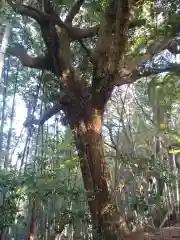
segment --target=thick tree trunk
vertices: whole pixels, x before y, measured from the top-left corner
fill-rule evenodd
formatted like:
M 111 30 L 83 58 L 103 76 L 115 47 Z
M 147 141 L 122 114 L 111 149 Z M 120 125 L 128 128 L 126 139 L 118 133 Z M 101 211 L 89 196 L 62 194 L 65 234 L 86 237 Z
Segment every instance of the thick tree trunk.
M 85 189 L 91 214 L 92 219 L 93 231 L 93 235 L 94 239 L 121 239 L 120 236 L 129 231 L 124 220 L 121 217 L 118 211 L 114 200 L 111 195 L 110 186 L 111 188 L 110 175 L 108 169 L 107 163 L 104 156 L 103 146 L 102 131 L 102 114 L 98 113 L 98 109 L 92 109 L 92 107 L 87 108 L 88 114 L 84 112 L 84 116 L 89 116 L 81 120 L 72 128 L 75 138 L 76 145 L 79 155 L 82 174 Z

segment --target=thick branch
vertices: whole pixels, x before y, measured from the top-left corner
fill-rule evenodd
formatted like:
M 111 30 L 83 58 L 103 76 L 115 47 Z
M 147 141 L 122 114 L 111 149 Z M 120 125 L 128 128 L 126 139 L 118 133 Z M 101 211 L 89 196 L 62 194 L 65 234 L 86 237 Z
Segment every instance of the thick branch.
M 80 40 L 84 38 L 90 38 L 96 36 L 98 33 L 100 25 L 96 25 L 96 26 L 88 28 L 83 29 L 76 27 L 73 28 L 74 33 L 75 33 L 73 38 L 75 39 L 73 40 Z
M 73 4 L 72 8 L 66 18 L 65 22 L 68 23 L 72 23 L 72 22 L 74 18 L 78 13 L 80 9 L 80 7 L 81 7 L 85 0 L 78 0 Z
M 36 9 L 29 6 L 17 4 L 12 2 L 11 0 L 7 0 L 8 4 L 11 6 L 14 11 L 19 13 L 19 14 L 28 16 L 34 19 L 38 22 L 41 22 L 44 18 L 42 12 L 41 12 Z
M 126 78 L 132 74 L 139 72 L 138 69 L 139 68 L 143 69 L 142 66 L 142 64 L 148 62 L 148 61 L 152 61 L 155 56 L 157 56 L 163 52 L 161 51 L 168 50 L 173 54 L 177 54 L 178 52 L 177 43 L 175 39 L 173 38 L 167 38 L 169 39 L 165 39 L 157 41 L 152 41 L 154 42 L 150 44 L 145 54 L 141 55 L 136 55 L 136 57 L 134 57 L 132 61 L 128 61 L 128 59 L 126 60 L 127 64 L 126 63 L 125 69 L 121 69 L 121 71 L 120 75 Z
M 146 20 L 144 19 L 136 19 L 138 20 L 131 21 L 129 24 L 129 29 L 133 29 L 132 28 L 144 26 L 146 24 Z
M 45 22 L 48 21 L 52 23 L 54 25 L 56 25 L 67 30 L 69 37 L 76 40 L 84 38 L 84 35 L 88 37 L 90 37 L 96 35 L 97 34 L 97 30 L 95 26 L 94 28 L 96 29 L 93 31 L 92 27 L 89 31 L 89 29 L 82 29 L 75 27 L 73 27 L 68 24 L 64 22 L 59 18 L 54 15 L 50 14 L 44 13 L 32 7 L 24 5 L 16 4 L 11 1 L 12 0 L 7 0 L 8 4 L 12 7 L 14 11 L 22 15 L 25 15 L 30 17 L 34 19 L 41 25 Z M 96 32 L 96 34 L 94 32 L 95 30 Z
M 47 21 L 54 25 L 56 25 L 67 30 L 69 37 L 76 40 L 84 38 L 84 35 L 88 35 L 86 36 L 89 37 L 96 35 L 93 31 L 92 29 L 82 29 L 75 27 L 73 27 L 68 24 L 64 22 L 59 18 L 54 15 L 50 14 L 44 13 L 30 6 L 23 5 L 11 3 L 13 2 L 11 0 L 7 0 L 8 4 L 12 7 L 14 11 L 22 15 L 24 15 L 30 17 L 34 19 L 41 25 Z M 96 26 L 95 28 L 95 29 L 97 33 Z M 43 26 L 44 28 L 44 25 Z
M 8 4 L 12 7 L 14 11 L 19 13 L 19 14 L 28 16 L 34 19 L 40 24 L 41 24 L 46 21 L 50 21 L 53 24 L 63 28 L 66 29 L 69 35 L 69 37 L 73 39 L 74 40 L 80 40 L 80 39 L 93 37 L 97 35 L 99 30 L 100 25 L 97 25 L 93 27 L 85 29 L 82 29 L 74 26 L 73 28 L 67 21 L 65 22 L 64 22 L 59 18 L 54 15 L 50 14 L 44 13 L 30 6 L 22 5 L 13 3 L 11 0 L 7 0 Z M 143 19 L 139 19 L 141 20 L 137 20 L 133 21 L 129 24 L 129 28 L 132 28 L 138 26 L 138 27 L 144 25 L 146 21 Z
M 134 78 L 139 79 L 137 78 L 143 77 L 147 77 L 151 75 L 163 73 L 167 72 L 178 73 L 179 75 L 180 71 L 180 64 L 169 64 L 169 65 L 162 68 L 158 67 L 150 68 L 141 72 L 134 73 Z
M 74 27 L 74 30 L 76 30 L 76 40 L 79 40 L 85 38 L 90 38 L 96 36 L 98 34 L 100 25 L 98 23 L 98 25 L 86 29 L 82 29 Z M 135 27 L 139 27 L 142 26 L 146 24 L 146 20 L 144 19 L 138 19 L 140 20 L 135 20 L 129 23 L 129 27 L 127 28 L 131 29 Z M 115 27 L 114 25 L 113 32 L 115 31 Z
M 154 68 L 150 68 L 139 71 L 134 71 L 126 75 L 119 77 L 117 77 L 115 84 L 117 86 L 121 86 L 125 84 L 130 84 L 135 82 L 139 79 L 145 77 L 146 77 L 157 74 L 169 72 L 176 73 L 180 74 L 180 64 L 171 64 L 168 66 L 166 66 L 163 68 L 158 67 Z
M 101 19 L 99 39 L 98 39 L 94 53 L 93 59 L 94 63 L 97 63 L 97 66 L 94 72 L 94 77 L 92 81 L 93 95 L 93 100 L 95 105 L 98 105 L 99 109 L 103 110 L 105 105 L 109 98 L 112 92 L 115 85 L 115 75 L 117 74 L 122 56 L 124 52 L 127 41 L 127 35 L 129 24 L 130 13 L 132 5 L 130 0 L 123 0 L 118 2 L 117 6 L 112 6 L 116 8 L 111 11 L 110 5 L 108 8 L 105 15 Z M 115 21 L 115 35 L 111 34 L 114 26 L 113 25 Z M 114 17 L 114 12 L 115 14 L 115 20 Z
M 62 105 L 58 103 L 59 104 L 55 104 L 52 108 L 46 110 L 39 120 L 39 124 L 42 125 L 53 116 L 59 112 L 62 108 Z
M 40 118 L 39 120 L 35 119 L 29 119 L 31 120 L 26 119 L 24 123 L 24 127 L 27 127 L 33 125 L 42 125 L 47 121 L 53 116 L 59 112 L 62 108 L 62 105 L 58 103 L 56 104 L 51 108 L 47 109 Z
M 57 25 L 64 28 L 69 32 L 71 32 L 72 27 L 68 26 L 68 24 L 66 24 L 59 18 L 54 15 L 50 14 L 44 13 L 30 6 L 23 5 L 11 3 L 13 2 L 11 0 L 7 0 L 8 4 L 12 7 L 14 11 L 22 15 L 25 15 L 30 17 L 34 19 L 40 24 L 43 22 L 48 21 L 50 21 L 52 24 Z
M 89 58 L 90 58 L 91 58 L 92 54 L 89 48 L 87 48 L 87 47 L 83 41 L 84 40 L 79 40 L 79 42 L 81 46 L 84 50 Z M 91 60 L 92 59 L 90 59 L 90 60 Z
M 64 110 L 66 105 L 68 104 L 68 99 L 69 99 L 67 95 L 63 92 L 61 92 L 59 98 L 58 96 L 58 101 L 53 107 L 46 110 L 40 118 L 39 120 L 35 119 L 30 119 L 29 121 L 27 118 L 24 124 L 25 127 L 28 127 L 30 125 L 42 125 L 53 116 L 59 112 L 60 110 Z
M 52 70 L 52 67 L 47 56 L 45 57 L 32 57 L 28 55 L 26 50 L 22 45 L 18 44 L 17 43 L 15 47 L 12 47 L 7 50 L 7 54 L 18 57 L 22 65 L 32 68 L 41 69 Z

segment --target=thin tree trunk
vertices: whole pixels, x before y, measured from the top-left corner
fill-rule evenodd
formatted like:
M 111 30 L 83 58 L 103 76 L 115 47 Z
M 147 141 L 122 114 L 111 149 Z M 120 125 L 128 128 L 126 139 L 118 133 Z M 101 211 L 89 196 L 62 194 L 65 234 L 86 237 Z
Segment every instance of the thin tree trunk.
M 3 147 L 3 134 L 5 118 L 5 110 L 6 104 L 7 86 L 8 77 L 9 65 L 9 58 L 8 61 L 8 65 L 4 67 L 5 55 L 6 50 L 8 45 L 8 42 L 10 35 L 11 26 L 8 24 L 7 23 L 5 30 L 2 41 L 1 45 L 0 54 L 0 80 L 2 77 L 3 67 L 4 69 L 4 74 L 3 98 L 3 102 L 1 114 L 1 118 L 0 135 L 0 153 L 2 153 Z M 2 154 L 0 157 L 0 165 L 2 161 Z M 6 68 L 7 66 L 7 70 Z
M 6 228 L 2 229 L 2 231 L 0 233 L 0 240 L 8 240 L 8 228 L 4 227 Z
M 15 105 L 15 101 L 17 90 L 17 84 L 18 76 L 19 62 L 18 64 L 16 78 L 14 87 L 13 100 L 11 113 L 10 118 L 10 125 L 8 133 L 8 136 L 6 148 L 6 154 L 4 164 L 4 168 L 7 169 L 9 164 L 9 154 L 11 141 L 12 135 L 12 130 L 14 118 Z
M 31 216 L 29 230 L 27 240 L 36 240 L 35 234 L 36 224 L 36 207 L 37 201 L 36 203 L 36 198 L 35 196 L 32 200 L 32 205 Z
M 8 45 L 8 41 L 10 36 L 11 28 L 10 24 L 7 24 L 5 29 L 1 44 L 0 53 L 0 78 L 1 80 L 4 64 L 4 58 L 6 50 Z
M 8 58 L 6 69 L 4 69 L 4 79 L 3 94 L 3 101 L 2 99 L 3 103 L 2 106 L 1 119 L 0 134 L 0 151 L 2 154 L 3 149 L 3 139 L 4 141 L 3 136 L 4 129 L 5 119 L 5 113 L 6 105 L 7 91 L 8 81 L 9 65 L 9 60 Z M 0 160 L 0 164 L 2 161 L 2 155 L 1 154 Z

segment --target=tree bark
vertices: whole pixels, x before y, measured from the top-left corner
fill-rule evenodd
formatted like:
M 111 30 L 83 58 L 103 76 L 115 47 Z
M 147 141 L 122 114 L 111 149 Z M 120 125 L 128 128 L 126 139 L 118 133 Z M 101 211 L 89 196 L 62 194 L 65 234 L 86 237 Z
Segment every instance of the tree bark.
M 99 113 L 98 110 L 92 107 L 86 107 L 88 112 L 84 112 L 84 116 L 83 120 L 79 120 L 72 128 L 73 134 L 74 132 L 75 142 L 79 154 L 80 160 L 80 165 L 86 193 L 92 219 L 93 233 L 93 239 L 111 239 L 115 240 L 117 239 L 121 239 L 120 237 L 129 232 L 125 221 L 121 217 L 114 200 L 111 194 L 110 173 L 109 173 L 107 161 L 105 160 L 103 148 L 102 129 L 102 113 Z
M 37 205 L 38 200 L 36 196 L 35 195 L 32 199 L 31 217 L 30 220 L 29 232 L 28 233 L 27 240 L 34 240 L 38 237 L 36 235 L 37 221 Z

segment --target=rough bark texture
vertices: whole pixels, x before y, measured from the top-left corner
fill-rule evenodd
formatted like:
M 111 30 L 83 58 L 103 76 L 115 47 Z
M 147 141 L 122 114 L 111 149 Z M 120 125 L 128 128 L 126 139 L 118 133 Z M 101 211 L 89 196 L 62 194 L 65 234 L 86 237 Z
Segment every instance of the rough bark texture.
M 88 117 L 81 120 L 75 125 L 73 130 L 76 141 L 76 146 L 78 150 L 80 159 L 81 170 L 88 201 L 92 218 L 93 227 L 94 233 L 94 239 L 118 239 L 120 232 L 120 227 L 126 225 L 125 221 L 121 218 L 110 192 L 110 175 L 108 169 L 107 163 L 104 156 L 102 134 L 101 130 L 102 126 L 102 113 L 94 108 L 90 107 L 85 109 L 88 111 Z
M 27 238 L 27 240 L 33 240 L 37 238 L 36 234 L 37 222 L 37 202 L 38 200 L 35 196 L 34 198 L 33 196 L 32 201 L 31 216 L 28 235 Z

